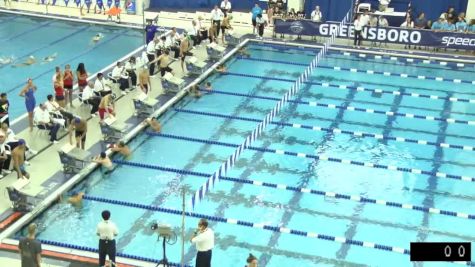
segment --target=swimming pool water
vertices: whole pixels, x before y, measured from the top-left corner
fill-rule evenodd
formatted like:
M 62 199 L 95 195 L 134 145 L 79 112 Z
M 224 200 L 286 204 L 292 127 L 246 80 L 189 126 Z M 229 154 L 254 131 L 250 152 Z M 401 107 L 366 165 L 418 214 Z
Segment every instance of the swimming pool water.
M 410 210 L 343 200 L 222 180 L 195 209 L 197 213 L 271 225 L 405 248 L 413 241 L 472 241 L 475 237 L 471 220 L 431 214 Z M 469 213 L 475 213 L 475 197 L 471 182 L 432 177 L 425 175 L 380 169 L 250 150 L 246 150 L 226 176 L 291 186 L 295 186 Z M 209 79 L 216 91 L 199 98 L 187 97 L 161 117 L 164 134 L 238 144 L 254 129 L 256 122 L 188 113 L 183 110 L 206 112 L 250 118 L 261 119 L 274 107 L 275 101 L 223 94 L 219 91 L 280 98 L 291 84 L 273 78 L 296 78 L 305 66 L 232 59 L 228 64 L 229 73 L 264 75 L 265 79 L 229 75 L 213 75 Z M 216 233 L 216 246 L 213 252 L 213 264 L 219 266 L 241 266 L 250 251 L 259 257 L 261 266 L 277 267 L 288 266 L 412 266 L 407 255 L 229 224 L 212 222 L 212 227 Z M 377 140 L 371 138 L 282 126 L 270 125 L 253 146 L 311 154 L 475 177 L 474 152 L 419 144 Z M 155 221 L 171 224 L 179 234 L 181 216 L 85 200 L 81 209 L 71 207 L 65 203 L 54 205 L 36 220 L 40 225 L 39 239 L 91 247 L 96 247 L 95 227 L 104 208 L 112 211 L 112 220 L 119 226 L 118 251 L 128 254 L 161 259 L 161 245 L 148 227 Z M 474 126 L 388 116 L 290 103 L 274 121 L 371 133 L 474 146 Z M 189 195 L 203 183 L 206 178 L 121 165 L 109 176 L 102 176 L 98 170 L 76 187 L 88 195 L 180 210 L 182 186 Z M 351 106 L 467 120 L 473 120 L 475 115 L 473 104 L 344 90 L 307 84 L 298 92 L 294 100 Z M 235 148 L 160 136 L 153 136 L 143 133 L 130 143 L 135 152 L 129 161 L 212 174 Z M 310 81 L 379 88 L 383 89 L 472 98 L 473 85 L 454 85 L 448 82 L 425 81 L 337 71 L 319 67 Z M 363 61 L 334 52 L 323 61 L 322 65 L 349 67 L 456 78 L 459 74 L 448 66 L 428 65 L 410 66 L 382 60 Z M 253 58 L 307 63 L 312 59 L 310 50 L 278 49 L 264 45 L 251 44 L 247 47 Z M 171 261 L 180 262 L 180 244 L 167 247 L 167 255 Z M 185 246 L 186 263 L 194 264 L 195 250 L 188 241 Z M 190 235 L 198 222 L 196 218 L 186 218 L 186 235 Z M 447 266 L 451 263 L 430 263 L 423 266 Z M 460 70 L 473 74 L 473 66 L 466 66 Z
M 32 78 L 37 86 L 36 99 L 37 104 L 46 101 L 46 95 L 54 93 L 52 81 L 55 66 L 61 66 L 62 71 L 67 63 L 75 73 L 78 63 L 83 62 L 91 75 L 135 49 L 143 43 L 143 35 L 141 31 L 134 29 L 111 27 L 83 23 L 79 23 L 0 13 L 0 44 L 2 48 L 0 52 L 0 57 L 14 57 L 17 63 L 25 62 L 29 56 L 34 56 L 38 62 L 34 65 L 14 68 L 12 64 L 0 65 L 0 90 L 8 94 L 10 105 L 10 122 L 26 112 L 24 101 L 18 94 L 26 84 L 27 78 Z M 54 61 L 46 63 L 42 62 L 44 58 L 57 52 L 57 56 Z M 98 33 L 102 33 L 105 37 L 95 44 L 90 40 Z

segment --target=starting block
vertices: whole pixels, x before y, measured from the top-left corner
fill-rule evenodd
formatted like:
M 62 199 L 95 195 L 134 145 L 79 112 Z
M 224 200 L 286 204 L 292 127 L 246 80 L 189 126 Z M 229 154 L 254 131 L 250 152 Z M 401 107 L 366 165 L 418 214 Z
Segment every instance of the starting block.
M 174 76 L 169 72 L 167 72 L 162 78 L 162 86 L 167 93 L 169 92 L 173 92 L 175 93 L 181 90 L 183 87 L 185 83 L 185 80 Z
M 240 42 L 240 38 L 235 36 L 233 33 L 234 32 L 227 32 L 229 33 L 225 35 L 225 39 L 226 43 L 230 46 L 237 46 Z
M 215 43 L 210 43 L 212 44 L 208 44 L 206 48 L 209 58 L 213 60 L 217 60 L 221 59 L 224 55 L 226 48 L 218 45 Z
M 75 174 L 81 171 L 86 165 L 90 161 L 91 155 L 89 152 L 75 147 L 74 145 L 66 144 L 58 151 L 61 162 L 63 166 L 63 173 L 70 173 Z
M 109 118 L 104 119 L 103 123 L 100 123 L 101 132 L 103 136 L 103 141 L 104 141 L 108 143 L 117 143 L 124 135 L 127 128 L 127 125 L 124 123 L 117 122 L 117 119 L 114 117 L 107 117 Z
M 202 61 L 199 61 L 196 57 L 192 56 L 193 57 L 188 57 L 185 59 L 187 64 L 187 69 L 189 73 L 189 74 L 196 75 L 201 75 L 204 71 L 205 65 L 206 67 L 206 62 Z
M 142 93 L 140 93 L 133 101 L 135 109 L 135 114 L 138 116 L 143 116 L 147 117 L 154 113 L 156 106 L 157 105 L 159 101 L 155 99 L 151 98 L 149 98 L 146 94 Z

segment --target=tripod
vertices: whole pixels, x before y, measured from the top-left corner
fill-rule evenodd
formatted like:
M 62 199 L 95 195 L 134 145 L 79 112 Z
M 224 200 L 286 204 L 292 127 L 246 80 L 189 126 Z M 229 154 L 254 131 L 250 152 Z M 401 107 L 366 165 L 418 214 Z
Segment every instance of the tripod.
M 170 266 L 166 257 L 166 242 L 167 236 L 160 236 L 160 234 L 158 238 L 162 237 L 163 239 L 163 248 L 162 246 L 163 252 L 163 256 L 162 260 L 160 260 L 156 266 L 157 267 L 161 266 L 162 267 L 168 267 Z M 168 237 L 169 239 L 169 236 Z

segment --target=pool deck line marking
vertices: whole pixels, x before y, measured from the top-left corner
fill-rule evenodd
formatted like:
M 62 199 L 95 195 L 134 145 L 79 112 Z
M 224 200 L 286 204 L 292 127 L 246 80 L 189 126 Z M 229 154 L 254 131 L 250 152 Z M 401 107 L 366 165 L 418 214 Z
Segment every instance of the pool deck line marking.
M 11 214 L 11 215 L 1 222 L 0 223 L 0 230 L 4 229 L 12 223 L 23 215 L 23 213 L 19 212 L 15 212 Z
M 84 263 L 97 264 L 99 259 L 85 256 L 81 256 L 77 255 L 43 249 L 42 255 L 65 260 L 82 262 Z M 48 245 L 53 246 L 90 252 L 98 253 L 98 249 L 96 248 L 81 246 L 59 242 L 41 239 L 36 239 L 44 245 Z M 131 255 L 118 252 L 115 257 L 119 257 L 148 262 L 157 263 L 160 261 L 158 259 L 154 259 Z M 0 247 L 9 250 L 18 251 L 18 246 L 11 245 L 1 243 Z M 117 263 L 117 267 L 133 267 L 133 265 L 121 263 Z M 181 265 L 177 263 L 169 262 L 169 266 L 181 267 Z M 183 267 L 190 267 L 192 266 L 186 265 Z
M 300 104 L 309 106 L 314 107 L 320 107 L 330 109 L 341 109 L 350 111 L 361 112 L 371 114 L 376 114 L 388 116 L 394 116 L 407 118 L 411 119 L 415 119 L 431 121 L 440 121 L 453 124 L 475 125 L 475 121 L 471 121 L 455 119 L 451 118 L 443 118 L 425 115 L 421 115 L 408 113 L 396 112 L 381 110 L 370 109 L 362 108 L 354 106 L 344 106 L 332 104 L 328 104 L 310 101 L 288 100 L 288 102 Z M 212 92 L 216 93 L 242 97 L 247 97 L 268 100 L 279 100 L 275 97 L 265 96 L 260 96 L 248 94 L 221 91 L 217 90 L 213 90 Z M 235 75 L 234 73 L 227 75 Z
M 236 225 L 259 229 L 262 229 L 274 232 L 279 232 L 304 237 L 313 238 L 347 244 L 354 245 L 392 252 L 409 255 L 410 251 L 407 249 L 375 243 L 371 243 L 357 240 L 350 239 L 312 232 L 308 232 L 260 223 L 256 223 L 240 220 L 229 218 L 207 215 L 194 212 L 185 211 L 185 215 L 188 217 L 200 218 L 205 218 L 210 221 Z M 149 210 L 177 215 L 181 215 L 183 211 L 173 209 L 155 206 L 110 199 L 86 195 L 82 199 L 93 201 L 129 207 Z
M 431 141 L 414 139 L 408 138 L 391 136 L 380 134 L 376 134 L 372 133 L 344 130 L 337 128 L 330 128 L 318 126 L 314 126 L 301 124 L 281 122 L 277 122 L 273 121 L 272 124 L 277 125 L 290 127 L 297 128 L 307 129 L 315 131 L 319 131 L 337 134 L 344 134 L 351 135 L 357 137 L 367 137 L 374 138 L 380 140 L 385 140 L 408 143 L 431 146 L 435 146 L 445 148 L 450 148 L 463 150 L 470 151 L 475 151 L 475 147 L 471 146 L 443 143 L 439 143 Z M 174 108 L 174 110 L 178 112 L 189 113 L 199 115 L 233 119 L 247 121 L 258 122 L 259 120 L 255 118 L 244 117 L 227 115 L 223 114 L 190 110 L 186 109 Z
M 475 220 L 475 214 L 469 214 L 465 213 L 439 209 L 434 207 L 428 207 L 404 203 L 371 198 L 360 195 L 351 195 L 334 192 L 329 192 L 307 188 L 297 187 L 284 184 L 277 184 L 254 180 L 235 178 L 227 176 L 223 176 L 219 178 L 226 181 L 259 186 L 290 191 L 310 194 L 325 197 L 329 197 L 337 199 L 349 200 L 362 203 L 378 204 L 384 206 L 399 208 L 411 210 L 428 213 L 438 214 L 448 216 Z M 211 174 L 161 166 L 121 160 L 114 160 L 113 162 L 117 164 L 142 168 L 151 169 L 175 173 L 182 175 L 191 175 L 205 178 L 210 176 Z
M 385 59 L 393 61 L 397 61 L 407 63 L 421 63 L 434 65 L 449 66 L 458 67 L 460 68 L 470 66 L 475 66 L 475 63 L 465 63 L 444 61 L 444 60 L 433 58 L 425 59 L 405 57 L 401 55 L 393 55 L 368 53 L 363 51 L 354 52 L 344 51 L 337 51 L 337 53 L 333 50 L 328 54 L 332 55 L 337 54 L 341 54 L 345 56 L 349 56 L 354 55 L 360 57 L 371 57 L 375 59 Z M 307 51 L 319 51 L 319 48 L 306 47 L 302 46 L 296 47 L 291 47 L 283 45 L 275 44 L 262 44 L 256 43 L 252 45 L 264 47 L 271 47 L 277 49 L 283 49 L 281 48 L 290 49 L 300 50 Z M 417 55 L 427 58 L 430 56 L 428 55 Z M 394 51 L 400 53 L 405 53 L 402 51 Z M 374 51 L 380 53 L 383 51 Z M 412 53 L 408 55 L 410 57 Z M 387 51 L 384 52 L 387 53 Z M 456 59 L 456 57 L 453 58 Z
M 389 165 L 344 159 L 329 157 L 325 155 L 317 155 L 302 153 L 288 151 L 277 149 L 272 149 L 259 147 L 249 146 L 248 149 L 261 152 L 278 154 L 299 157 L 303 157 L 312 159 L 346 164 L 377 169 L 384 169 L 402 172 L 425 175 L 433 177 L 451 179 L 470 182 L 475 182 L 475 177 L 451 174 L 440 172 L 435 172 L 419 169 L 405 167 L 401 167 L 394 165 Z M 170 134 L 146 132 L 148 135 L 173 139 L 207 144 L 216 145 L 234 148 L 238 147 L 239 145 L 231 143 L 195 138 Z
M 457 84 L 462 84 L 460 83 L 469 84 L 475 84 L 475 80 L 467 80 L 455 79 L 440 77 L 425 76 L 419 75 L 414 75 L 403 73 L 396 73 L 384 71 L 364 70 L 353 68 L 346 68 L 338 66 L 330 66 L 320 65 L 316 68 L 332 69 L 338 71 L 348 71 L 356 73 L 363 73 L 373 75 L 380 75 L 397 77 L 406 78 L 414 78 L 422 80 L 430 80 L 450 82 Z M 262 62 L 274 63 L 291 65 L 300 66 L 307 66 L 307 64 L 286 61 L 265 59 L 252 58 L 248 57 L 237 57 L 237 59 L 242 60 L 246 60 Z

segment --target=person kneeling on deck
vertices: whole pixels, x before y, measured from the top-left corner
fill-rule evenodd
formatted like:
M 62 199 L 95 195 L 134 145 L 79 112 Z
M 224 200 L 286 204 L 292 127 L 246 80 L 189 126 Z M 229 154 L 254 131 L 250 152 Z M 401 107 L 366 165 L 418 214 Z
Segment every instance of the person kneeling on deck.
M 118 81 L 119 85 L 119 89 L 122 90 L 122 94 L 124 95 L 128 92 L 129 86 L 129 80 L 128 82 L 129 77 L 126 71 L 124 66 L 123 66 L 122 62 L 117 62 L 117 64 L 112 71 L 112 79 Z
M 25 157 L 26 143 L 24 139 L 20 139 L 18 142 L 18 146 L 14 148 L 12 152 L 12 156 L 14 164 L 14 168 L 17 173 L 17 178 L 19 179 L 24 178 L 29 179 L 30 177 L 29 173 L 26 171 L 25 164 Z
M 101 152 L 101 154 L 95 158 L 94 157 L 93 162 L 97 163 L 101 165 L 101 168 L 105 168 L 106 169 L 104 173 L 104 174 L 108 174 L 112 172 L 113 168 L 113 166 L 112 162 L 105 152 Z
M 71 123 L 69 127 L 69 134 L 70 144 L 73 145 L 72 135 L 73 129 L 75 133 L 76 143 L 76 147 L 84 150 L 85 149 L 85 145 L 87 130 L 87 121 L 84 120 L 80 118 L 76 117 Z
M 111 94 L 109 94 L 101 98 L 101 100 L 99 106 L 99 111 L 98 109 L 99 114 L 100 122 L 104 122 L 103 121 L 105 117 L 106 113 L 110 115 L 108 116 L 115 116 L 115 113 L 114 108 L 115 110 L 114 100 Z

